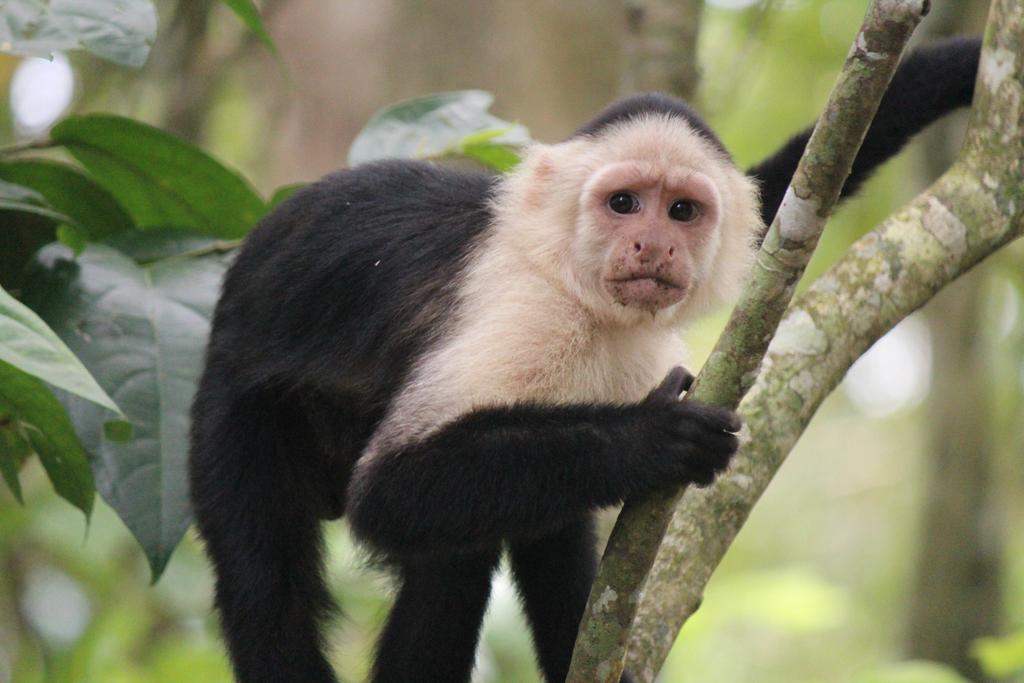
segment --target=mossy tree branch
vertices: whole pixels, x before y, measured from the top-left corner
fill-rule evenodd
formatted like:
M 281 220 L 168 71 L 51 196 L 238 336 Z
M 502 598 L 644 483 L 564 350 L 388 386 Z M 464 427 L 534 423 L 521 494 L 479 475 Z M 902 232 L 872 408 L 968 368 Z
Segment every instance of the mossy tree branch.
M 827 218 L 835 204 L 865 134 L 912 31 L 927 11 L 929 0 L 874 0 L 798 167 L 790 187 L 763 243 L 750 279 L 716 347 L 687 397 L 711 404 L 736 407 L 755 380 L 763 356 L 818 241 Z M 572 683 L 618 683 L 624 664 L 626 646 L 645 582 L 682 492 L 642 501 L 627 502 L 613 530 L 582 621 L 568 679 Z
M 766 358 L 761 375 L 740 409 L 748 426 L 743 445 L 728 475 L 707 491 L 689 491 L 679 505 L 644 592 L 627 660 L 638 681 L 652 682 L 684 622 L 697 610 L 706 584 L 753 507 L 826 396 L 836 387 L 854 361 L 899 321 L 933 297 L 943 287 L 1024 231 L 1024 1 L 995 0 L 991 9 L 967 141 L 959 161 L 928 190 L 861 240 L 789 308 Z

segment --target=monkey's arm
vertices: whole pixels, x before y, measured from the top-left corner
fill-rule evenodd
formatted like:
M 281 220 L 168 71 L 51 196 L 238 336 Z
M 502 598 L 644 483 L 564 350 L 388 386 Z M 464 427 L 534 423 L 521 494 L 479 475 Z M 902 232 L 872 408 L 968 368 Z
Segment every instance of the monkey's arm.
M 953 110 L 971 104 L 982 42 L 979 38 L 951 38 L 916 49 L 901 62 L 882 100 L 842 191 L 841 197 L 853 195 L 876 168 L 898 152 L 908 140 L 932 122 Z M 812 132 L 812 127 L 791 138 L 774 154 L 749 169 L 746 174 L 757 179 L 761 187 L 762 215 L 766 228 L 773 219 Z
M 555 530 L 589 510 L 686 483 L 707 484 L 723 469 L 737 448 L 738 419 L 732 411 L 678 400 L 685 371 L 675 370 L 644 401 L 626 406 L 594 405 L 551 406 L 523 405 L 476 410 L 458 419 L 426 439 L 394 451 L 378 453 L 360 466 L 349 490 L 349 518 L 356 534 L 393 556 L 466 550 L 490 546 L 510 536 L 526 538 Z

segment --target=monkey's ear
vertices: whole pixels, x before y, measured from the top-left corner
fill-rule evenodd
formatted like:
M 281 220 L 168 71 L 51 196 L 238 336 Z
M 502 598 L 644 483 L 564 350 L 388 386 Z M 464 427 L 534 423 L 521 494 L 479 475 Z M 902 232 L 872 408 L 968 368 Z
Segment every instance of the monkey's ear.
M 543 209 L 546 201 L 548 201 L 550 188 L 555 178 L 558 163 L 551 149 L 546 147 L 539 147 L 524 159 L 523 167 L 525 173 L 521 187 L 525 190 L 523 198 L 526 207 L 533 209 Z
M 550 180 L 555 170 L 556 166 L 555 161 L 549 151 L 545 150 L 539 154 L 534 163 L 532 168 L 533 178 L 536 182 L 544 182 Z

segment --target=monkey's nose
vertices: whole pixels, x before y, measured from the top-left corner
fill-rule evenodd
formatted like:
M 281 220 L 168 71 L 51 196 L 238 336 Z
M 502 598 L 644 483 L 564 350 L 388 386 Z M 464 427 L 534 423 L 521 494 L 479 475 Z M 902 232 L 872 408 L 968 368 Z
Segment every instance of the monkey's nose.
M 675 245 L 667 245 L 657 240 L 635 240 L 632 246 L 634 255 L 639 263 L 644 264 L 659 260 L 670 261 L 674 255 L 675 251 Z

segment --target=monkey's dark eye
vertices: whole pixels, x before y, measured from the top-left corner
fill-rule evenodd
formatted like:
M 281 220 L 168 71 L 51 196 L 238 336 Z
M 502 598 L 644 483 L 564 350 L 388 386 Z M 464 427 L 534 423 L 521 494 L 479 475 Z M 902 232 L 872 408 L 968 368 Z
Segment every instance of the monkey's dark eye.
M 608 205 L 611 210 L 619 214 L 626 214 L 635 213 L 639 210 L 640 206 L 638 198 L 630 192 L 615 192 L 608 198 Z
M 701 206 L 696 202 L 691 200 L 679 199 L 672 203 L 669 209 L 669 216 L 674 220 L 684 222 L 691 222 L 697 219 L 701 213 Z

